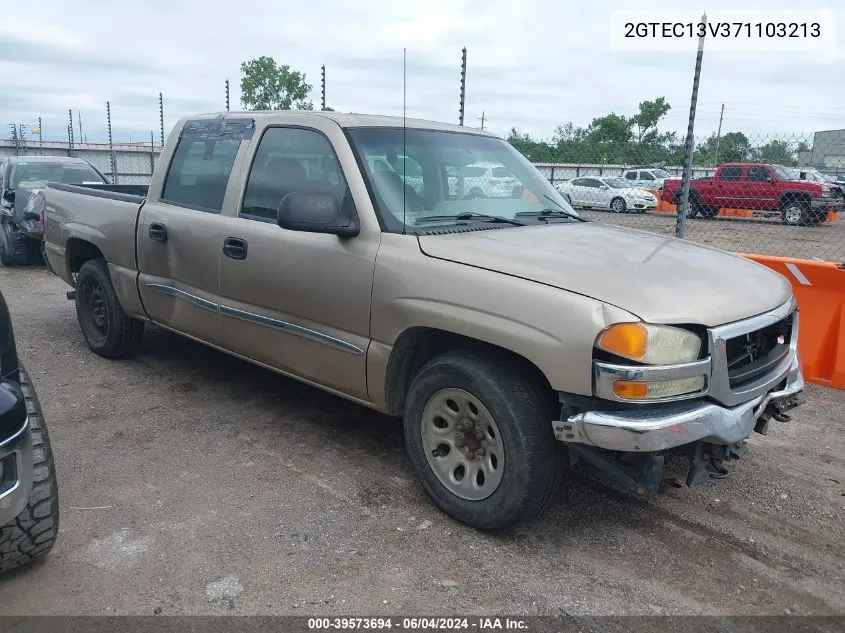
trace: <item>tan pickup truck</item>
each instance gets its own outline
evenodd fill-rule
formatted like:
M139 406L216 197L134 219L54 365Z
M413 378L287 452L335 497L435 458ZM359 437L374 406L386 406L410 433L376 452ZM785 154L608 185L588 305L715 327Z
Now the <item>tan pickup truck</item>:
M248 112L204 115L180 120L166 143L148 189L116 185L50 185L45 191L45 251L50 268L72 286L82 333L92 351L112 359L135 352L148 322L386 413L403 417L408 456L434 503L459 520L482 529L502 529L532 515L548 500L563 466L581 461L643 495L655 495L664 479L664 460L672 452L688 459L687 485L727 474L723 463L745 454L751 432L765 433L771 418L784 421L804 384L797 357L798 315L789 282L750 260L673 238L584 221L529 162L504 141L486 132L432 122L329 112ZM490 197L467 191L465 167L481 163L497 164L498 174L510 172L507 188L489 182Z

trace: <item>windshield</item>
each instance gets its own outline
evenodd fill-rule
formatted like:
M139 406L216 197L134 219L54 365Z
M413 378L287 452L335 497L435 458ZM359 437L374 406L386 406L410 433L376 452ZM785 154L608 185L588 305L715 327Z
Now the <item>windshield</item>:
M33 189L46 187L47 183L79 184L88 183L104 184L106 180L92 167L88 163L36 161L38 162L17 162L12 164L10 180L10 189Z
M628 188L631 186L623 180L616 178L607 178L602 181L612 188L620 189L624 188Z
M662 169L654 169L653 171L652 169L652 174L659 178L665 179L666 178L670 178L671 176L668 172Z
M509 144L498 138L466 133L413 129L396 128L349 128L349 137L364 166L385 229L391 232L412 232L436 227L481 222L480 216L493 216L513 220L517 213L535 213L539 215L546 209L559 209L578 216L573 209L527 159ZM459 214L475 214L475 217L450 218ZM410 164L418 166L420 171L411 173ZM403 170L403 164L410 166L407 172Z
M800 174L799 170L793 168L789 168L779 165L771 165L772 168L776 174L779 179L784 180L800 180Z

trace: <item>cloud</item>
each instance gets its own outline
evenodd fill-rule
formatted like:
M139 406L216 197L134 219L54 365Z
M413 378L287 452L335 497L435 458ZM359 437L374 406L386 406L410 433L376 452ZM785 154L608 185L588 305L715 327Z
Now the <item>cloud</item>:
M95 0L36 0L10 18L7 11L0 23L0 121L32 124L41 115L45 135L66 138L68 109L83 116L84 133L91 141L106 139L105 102L110 101L115 141L144 138L159 128L158 93L164 94L165 125L168 129L181 115L224 109L224 80L230 79L232 108L239 108L240 62L265 54L304 72L314 88L310 97L319 104L320 65L327 66L327 104L339 110L401 115L403 103L402 49L407 48L407 115L457 122L461 46L468 48L466 124L478 125L483 111L490 130L503 135L513 126L538 137L550 138L556 126L569 121L582 126L609 112L632 115L640 101L665 95L672 108L662 127L681 132L686 129L694 60L692 54L624 53L610 51L610 11L630 6L621 0L574 6L549 0L428 0L348 2L344 0L314 0L302 4L243 0L233 4L215 0L148 0L142 3L105 3ZM741 130L759 135L811 134L816 129L845 127L841 82L836 79L844 54L839 49L828 54L705 53L699 97L696 133L702 136L716 131L722 102L726 103L723 130ZM792 7L790 0L748 0L745 7L766 11ZM641 0L653 8L665 7L665 2ZM709 4L730 8L736 3L723 0Z

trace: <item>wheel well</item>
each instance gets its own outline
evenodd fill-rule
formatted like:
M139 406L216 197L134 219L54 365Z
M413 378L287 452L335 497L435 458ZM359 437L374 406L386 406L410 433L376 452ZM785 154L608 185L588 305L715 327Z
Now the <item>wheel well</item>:
M531 361L512 351L480 340L439 329L423 327L414 327L403 332L394 345L388 362L385 389L385 393L388 413L392 415L402 415L406 397L413 378L424 364L443 353L458 349L467 349L485 352L503 359L516 367L544 392L553 397L554 392L548 380L540 369Z
M809 193L797 192L782 193L782 195L779 201L779 206L783 207L791 202L797 202L803 204L810 205L812 199Z
M70 238L67 243L67 253L68 269L71 274L78 272L84 263L92 259L105 258L99 248L92 243L79 238Z

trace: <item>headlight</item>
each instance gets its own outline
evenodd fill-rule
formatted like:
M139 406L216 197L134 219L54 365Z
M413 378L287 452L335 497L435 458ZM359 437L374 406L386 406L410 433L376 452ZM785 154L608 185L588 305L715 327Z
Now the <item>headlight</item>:
M827 198L831 198L835 196L834 192L830 190L826 190L821 192L821 197Z
M624 358L650 365L679 364L698 360L701 349L701 338L694 333L677 327L639 323L619 323L604 330L597 339L596 346L600 349Z

